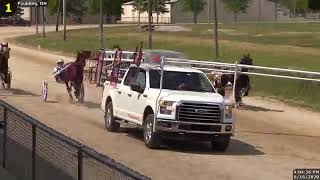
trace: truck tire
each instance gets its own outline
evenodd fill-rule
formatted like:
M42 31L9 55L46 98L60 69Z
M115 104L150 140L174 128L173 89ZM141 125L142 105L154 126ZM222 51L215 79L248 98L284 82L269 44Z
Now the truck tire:
M229 135L221 135L217 136L214 136L211 141L212 150L214 151L225 152L227 149L230 143L231 136Z
M146 146L150 149L156 149L160 147L160 136L157 132L153 132L154 114L149 114L146 118L143 127L144 141Z
M112 102L109 102L106 106L104 120L105 118L105 126L108 131L113 132L117 132L119 130L120 126L120 124L116 122L114 117L113 114L113 107Z

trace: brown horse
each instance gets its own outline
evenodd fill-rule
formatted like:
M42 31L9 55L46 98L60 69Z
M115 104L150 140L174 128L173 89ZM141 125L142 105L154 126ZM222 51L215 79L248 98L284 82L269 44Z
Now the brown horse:
M8 64L8 60L10 57L10 49L8 43L4 44L1 43L0 46L0 76L2 85L10 83L9 81L8 83L8 71L9 69Z
M235 88L235 98L236 102L240 105L242 104L242 96L248 96L251 88L250 83L250 79L248 75L244 74L239 74L237 77ZM213 83L218 90L218 91L223 97L225 94L224 90L229 81L232 85L234 82L234 74L225 73L224 75L223 73L217 74L218 73L214 74L208 75L209 78ZM242 59L240 60L240 64L247 65L251 65L253 64L253 60L250 56L250 54L246 54L248 55L244 55ZM250 70L247 68L243 68L239 69L241 72L247 72Z
M88 59L90 57L91 53L90 51L80 51L82 52L78 52L77 56L76 61L69 63L65 64L65 68L62 73L62 79L66 86L68 94L69 94L70 100L73 100L73 97L71 93L72 89L73 86L75 90L74 93L75 96L81 103L83 99L81 99L80 94L81 89L83 84L83 78L84 68L86 64L86 59Z

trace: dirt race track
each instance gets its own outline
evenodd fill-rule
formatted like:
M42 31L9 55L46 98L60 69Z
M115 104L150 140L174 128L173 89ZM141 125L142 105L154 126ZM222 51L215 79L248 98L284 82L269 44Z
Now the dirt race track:
M171 143L161 150L149 150L144 145L141 131L128 128L119 133L108 133L104 127L103 114L99 107L102 90L91 85L86 85L86 103L82 105L69 103L67 94L64 86L53 83L49 85L49 102L45 103L40 100L42 81L50 77L55 62L60 56L19 47L11 45L11 52L10 67L13 73L12 89L10 91L0 90L0 98L29 114L51 127L94 148L98 151L103 153L154 179L191 180L195 179L202 180L211 180L216 179L227 180L231 179L244 180L277 180L292 179L292 171L296 168L320 168L320 113L311 112L300 108L290 107L279 102L257 98L248 98L243 101L248 105L237 113L236 135L233 139L227 153L211 153L209 144L187 142ZM30 33L34 29L22 28L15 29L16 34L12 34L12 28L0 28L1 39L12 36Z

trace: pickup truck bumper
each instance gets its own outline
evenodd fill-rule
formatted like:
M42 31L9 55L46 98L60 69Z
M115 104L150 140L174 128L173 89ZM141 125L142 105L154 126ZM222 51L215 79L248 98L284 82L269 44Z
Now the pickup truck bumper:
M218 134L233 134L234 124L211 123L204 123L186 122L176 121L161 119L157 119L156 128L157 131L164 132L186 133L201 134L213 134L211 135Z

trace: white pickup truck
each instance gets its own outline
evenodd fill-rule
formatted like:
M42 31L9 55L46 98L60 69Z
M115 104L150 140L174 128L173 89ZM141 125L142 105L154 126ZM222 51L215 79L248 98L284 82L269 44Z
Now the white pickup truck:
M101 107L105 113L105 126L109 131L114 132L118 130L121 123L132 123L137 125L143 127L144 141L148 148L158 148L161 144L161 138L168 138L178 137L196 138L201 141L204 140L211 141L213 150L220 151L225 151L229 145L230 139L234 131L234 114L231 101L226 100L219 94L215 90L207 77L202 71L190 68L171 66L165 66L163 70L163 77L162 86L160 86L161 72L159 66L143 64L139 67L131 64L121 83L116 86L112 85L108 82L105 82Z

